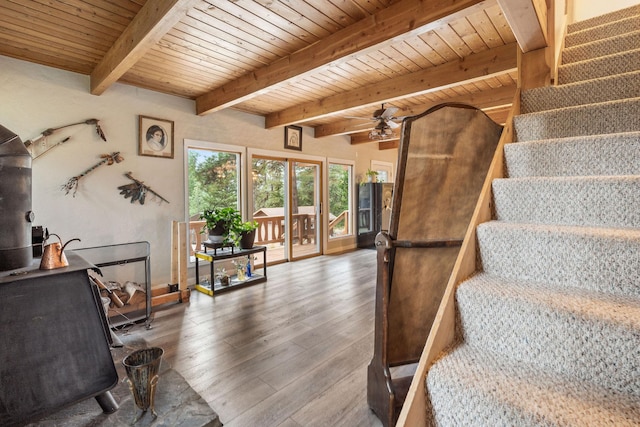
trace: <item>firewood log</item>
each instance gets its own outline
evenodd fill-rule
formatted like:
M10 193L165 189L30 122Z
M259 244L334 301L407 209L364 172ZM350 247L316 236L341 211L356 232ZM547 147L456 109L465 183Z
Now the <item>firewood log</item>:
M89 275L89 277L98 287L102 291L106 291L108 297L111 301L114 306L120 308L124 306L124 302L98 278L93 276Z

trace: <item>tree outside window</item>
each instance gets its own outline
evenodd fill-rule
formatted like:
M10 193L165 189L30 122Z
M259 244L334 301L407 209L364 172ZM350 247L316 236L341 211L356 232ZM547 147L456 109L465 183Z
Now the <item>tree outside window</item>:
M189 216L193 220L206 209L230 207L239 209L239 154L235 153L202 149L190 149L188 151L188 175L189 197Z
M353 166L347 164L329 163L329 224L329 238L343 237L352 234L350 227L352 218L350 205L351 195L351 187L350 183L352 179Z

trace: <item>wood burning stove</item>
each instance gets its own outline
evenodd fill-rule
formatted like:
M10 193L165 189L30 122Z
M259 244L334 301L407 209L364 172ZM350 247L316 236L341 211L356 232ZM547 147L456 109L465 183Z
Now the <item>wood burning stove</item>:
M69 267L46 271L38 269L39 260L35 260L29 268L0 272L0 378L0 426L15 425L39 418L87 398L95 397L106 412L116 410L117 406L109 392L119 381L108 344L109 331L98 291L89 281L87 270L95 267L76 254L69 253Z

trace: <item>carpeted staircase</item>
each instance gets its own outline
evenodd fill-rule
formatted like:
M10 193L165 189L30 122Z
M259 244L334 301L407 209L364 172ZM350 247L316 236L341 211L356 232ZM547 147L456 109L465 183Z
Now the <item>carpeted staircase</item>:
M437 426L640 426L640 5L568 26L557 86L524 91L521 98L521 114L513 119L517 142L505 147L506 177L493 181L494 219L477 227L481 270L456 289L457 345L440 357L428 372L426 381L427 419Z

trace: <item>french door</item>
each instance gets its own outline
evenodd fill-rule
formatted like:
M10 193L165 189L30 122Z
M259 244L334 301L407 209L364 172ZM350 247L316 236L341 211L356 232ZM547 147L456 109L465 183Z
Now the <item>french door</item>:
M254 155L251 161L251 167L253 202L253 217L259 224L256 243L268 246L267 257L269 263L289 261L321 254L321 217L321 198L322 162L297 159L260 156Z

